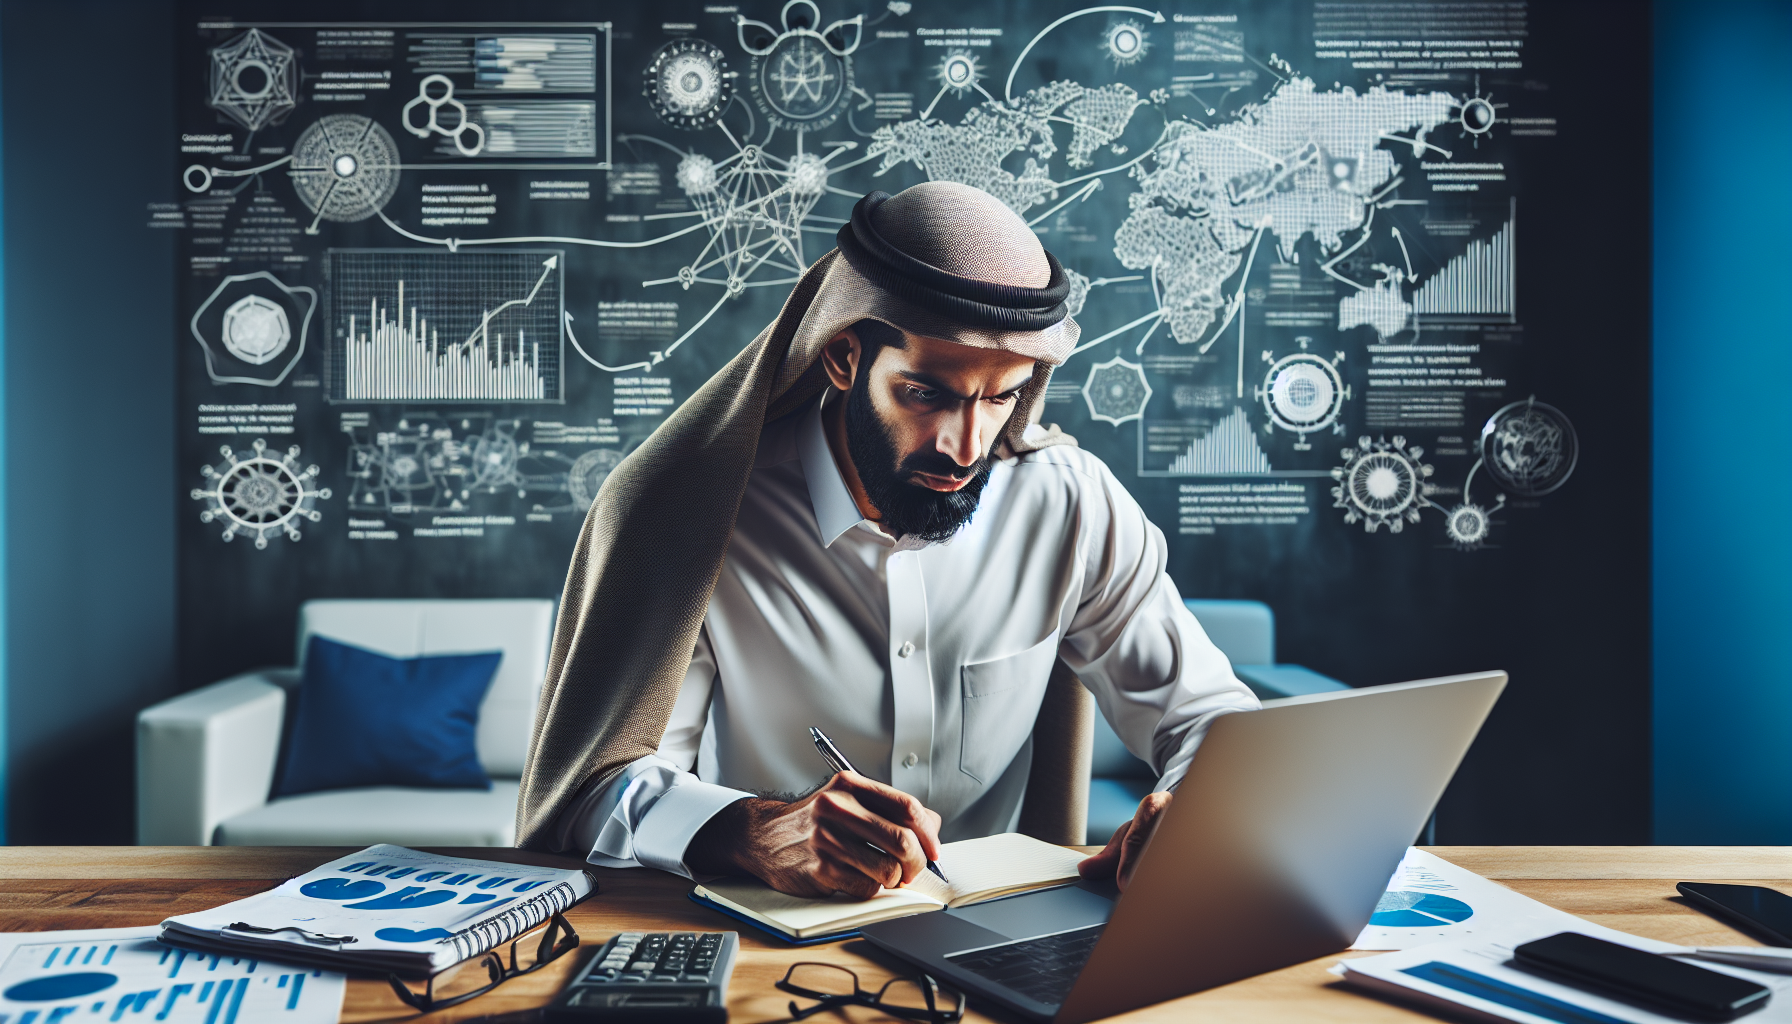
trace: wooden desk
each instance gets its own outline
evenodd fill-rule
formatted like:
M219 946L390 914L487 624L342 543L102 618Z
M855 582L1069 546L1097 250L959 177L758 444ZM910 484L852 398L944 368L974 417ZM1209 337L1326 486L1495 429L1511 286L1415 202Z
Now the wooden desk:
M0 931L142 926L260 892L347 851L327 848L0 848ZM1685 944L1753 944L1747 937L1676 901L1676 880L1737 881L1792 888L1792 847L1437 847L1432 852L1543 902L1604 925L1645 936ZM871 988L902 968L858 941L798 949L777 944L685 899L691 883L656 872L596 870L600 893L567 913L586 944L600 943L622 930L741 930L742 951L730 991L731 1024L756 1024L784 1019L787 997L772 987L792 961L817 960L852 965ZM1129 1024L1164 1021L1367 1021L1436 1020L1344 989L1325 970L1340 957L1334 955L1124 1015ZM560 987L578 956L569 956L540 972L508 983L488 996L431 1016L428 1021L464 1020L538 1006ZM351 980L342 1020L350 1023L411 1016L381 981ZM507 850L447 850L443 853L560 866L573 862ZM854 1024L891 1019L865 1010L851 1010Z

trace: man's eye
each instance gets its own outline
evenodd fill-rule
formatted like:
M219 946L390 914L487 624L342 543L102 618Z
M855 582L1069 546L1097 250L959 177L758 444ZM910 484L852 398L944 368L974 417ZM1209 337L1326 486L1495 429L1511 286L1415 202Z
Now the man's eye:
M932 402L938 399L940 393L937 390L920 388L912 385L908 385L906 390L911 398L924 402Z

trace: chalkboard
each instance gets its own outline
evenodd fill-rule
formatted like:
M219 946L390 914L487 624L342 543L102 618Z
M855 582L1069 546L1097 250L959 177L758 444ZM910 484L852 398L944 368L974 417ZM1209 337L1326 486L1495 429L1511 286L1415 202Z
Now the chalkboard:
M1055 375L1044 413L1110 465L1171 539L1170 572L1187 596L1261 598L1278 612L1279 655L1358 685L1497 666L1513 671L1513 686L1438 816L1445 840L1640 841L1647 831L1647 158L1646 13L1507 3L1212 2L1090 6L1061 2L798 0L429 6L267 3L185 10L178 73L181 200L153 214L179 234L182 675L191 686L290 657L297 603L316 596L557 596L583 513L607 472L768 321L864 192L947 178L987 189L1022 215L1071 272L1083 346Z

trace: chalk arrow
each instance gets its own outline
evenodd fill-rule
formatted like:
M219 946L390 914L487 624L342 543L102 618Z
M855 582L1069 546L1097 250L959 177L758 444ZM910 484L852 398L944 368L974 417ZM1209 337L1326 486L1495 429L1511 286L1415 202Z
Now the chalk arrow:
M1038 42L1057 27L1073 19L1090 14L1106 12L1123 13L1132 13L1152 18L1153 24L1162 24L1167 20L1162 13L1129 6L1097 6L1076 11L1059 18L1048 25L1032 38L1016 59L1011 69L1005 85L1004 99L1013 99L1012 88L1016 73L1030 51Z

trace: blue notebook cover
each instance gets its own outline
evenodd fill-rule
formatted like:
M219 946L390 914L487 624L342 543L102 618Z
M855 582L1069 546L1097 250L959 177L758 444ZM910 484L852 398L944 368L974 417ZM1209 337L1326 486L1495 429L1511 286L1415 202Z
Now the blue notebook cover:
M853 930L800 939L794 938L783 932L773 929L762 923L699 895L693 890L688 895L692 901L744 923L787 944L798 946L806 946L828 943L856 937L861 933L857 930Z

